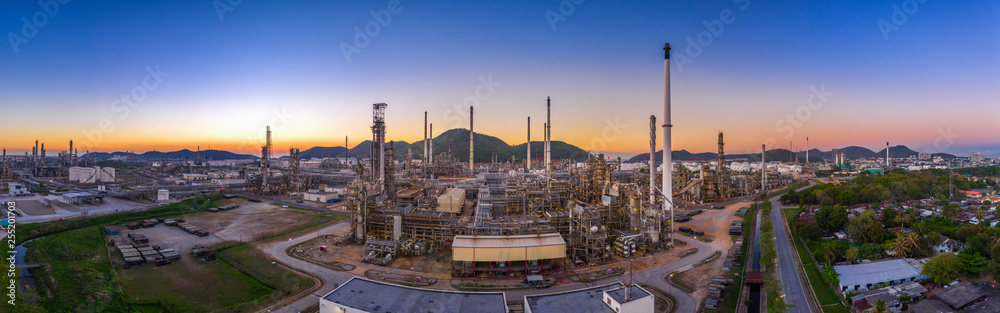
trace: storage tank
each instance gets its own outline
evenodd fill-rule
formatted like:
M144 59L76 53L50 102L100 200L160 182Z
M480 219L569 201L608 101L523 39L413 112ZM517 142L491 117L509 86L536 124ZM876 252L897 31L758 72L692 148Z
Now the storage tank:
M114 182L115 180L115 169L112 167L105 167L100 169L100 176L99 180L102 182Z

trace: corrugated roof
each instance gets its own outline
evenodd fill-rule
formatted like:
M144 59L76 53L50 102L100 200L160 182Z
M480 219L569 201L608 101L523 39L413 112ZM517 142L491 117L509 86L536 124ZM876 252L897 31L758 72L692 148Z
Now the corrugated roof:
M887 261L849 265L844 265L834 266L834 270L838 273L841 286L852 286L856 285L865 286L869 284L876 284L885 282L902 280L922 276L919 272L905 260L899 259Z
M974 301L989 294L988 292L966 281L964 281L935 293L936 296L954 308L961 308Z
M503 236L481 236L463 235L455 236L453 244L453 248L502 248L525 247L561 245L565 245L566 243L560 234L541 234L537 235L525 235Z

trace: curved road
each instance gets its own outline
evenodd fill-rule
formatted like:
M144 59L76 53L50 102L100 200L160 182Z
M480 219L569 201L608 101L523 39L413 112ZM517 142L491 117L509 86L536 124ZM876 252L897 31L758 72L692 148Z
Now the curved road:
M324 285L312 295L304 297L284 307L272 312L291 313L299 312L317 304L319 297L333 290L354 276L343 272L336 271L291 257L285 253L289 247L317 237L320 233L325 234L348 227L348 222L343 222L309 234L273 245L269 250L272 257L290 267L322 279ZM670 273L683 271L691 268L693 264L709 257L716 251L708 244L683 235L679 235L674 238L697 248L697 252L675 261L633 273L635 282L652 286L669 293L676 299L679 313L695 312L698 305L690 295L669 284L662 278ZM576 290L589 287L578 285L541 289L530 289L509 291L505 292L507 299L513 301L521 299L526 295L544 294ZM586 285L591 286L602 285L627 280L627 276L619 276L605 279Z

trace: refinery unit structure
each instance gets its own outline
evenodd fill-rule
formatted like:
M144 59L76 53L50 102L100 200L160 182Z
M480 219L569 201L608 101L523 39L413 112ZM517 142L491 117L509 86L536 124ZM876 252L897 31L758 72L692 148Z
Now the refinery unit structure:
M723 134L719 133L719 165L716 170L707 165L696 173L674 165L670 158L669 44L665 49L664 146L664 165L658 173L652 152L648 167L623 171L621 160L609 160L600 153L583 162L556 162L551 155L551 98L546 99L546 118L543 129L543 163L533 166L530 153L521 161L475 164L474 106L469 108L469 163L461 162L452 153L425 154L420 162L411 162L409 155L401 165L394 161L394 143L385 141L385 103L373 104L372 144L369 161L356 167L357 179L346 189L347 209L351 212L350 235L355 243L363 245L363 261L386 265L398 256L418 256L441 250L453 250L452 274L458 276L501 276L545 272L557 269L567 257L576 263L603 263L639 253L670 248L674 197L681 201L711 202L760 192L762 185L772 189L792 180L774 173L769 181L764 172L736 174L725 170ZM650 151L656 152L656 120L650 116ZM433 142L427 140L428 123L425 115L425 152ZM455 190L465 190L465 197L455 197ZM457 210L455 199L465 200ZM527 131L530 144L530 116Z

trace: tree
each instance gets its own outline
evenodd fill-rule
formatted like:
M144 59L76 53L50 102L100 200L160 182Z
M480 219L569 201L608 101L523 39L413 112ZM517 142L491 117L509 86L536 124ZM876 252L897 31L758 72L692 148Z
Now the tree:
M887 306L884 300L880 299L877 299L874 304L874 312L877 313L883 313L887 312Z
M859 254L859 249L856 247L851 247L846 251L845 258L849 260L849 261L856 262Z
M971 278L976 277L987 270L989 264L988 260L977 252L970 250L964 250L959 253L958 257L962 262L962 267L966 276Z
M871 211L867 211L860 216L850 221L848 228L849 235L857 241L864 243L875 243L882 242L884 238L884 229L880 222L876 220L873 213Z
M999 243L994 244L991 250L993 257L989 264L988 269L989 272L992 276L994 280L1000 280L1000 241Z
M919 249L918 238L917 234L913 232L907 233L900 231L895 239L889 242L889 248L895 252L898 257L906 257L911 256L912 253Z
M824 245L821 251L822 258L826 261L827 264L832 264L839 258L835 249L829 245Z
M848 214L846 209L838 205L836 206L826 206L817 211L816 216L817 223L820 228L830 231L838 231L843 229L848 222Z
M796 233L801 239L809 241L813 241L819 239L822 235L821 231L815 226L806 224L802 224L804 225L799 225L796 229Z
M954 203L947 203L949 204L945 204L942 208L942 216L948 219L949 220L954 220L957 216L959 212L959 208L958 204Z
M887 228L891 228L899 226L899 222L897 220L897 212L892 209L883 209L882 212L882 221L886 229Z
M795 306L784 302L784 295L782 295L782 287L778 280L768 280L765 284L765 292L767 295L767 307L769 312L786 313L791 308Z
M946 253L942 253L930 259L925 265L921 274L928 276L936 284L944 285L952 281L961 274L963 265L961 260L956 256Z

